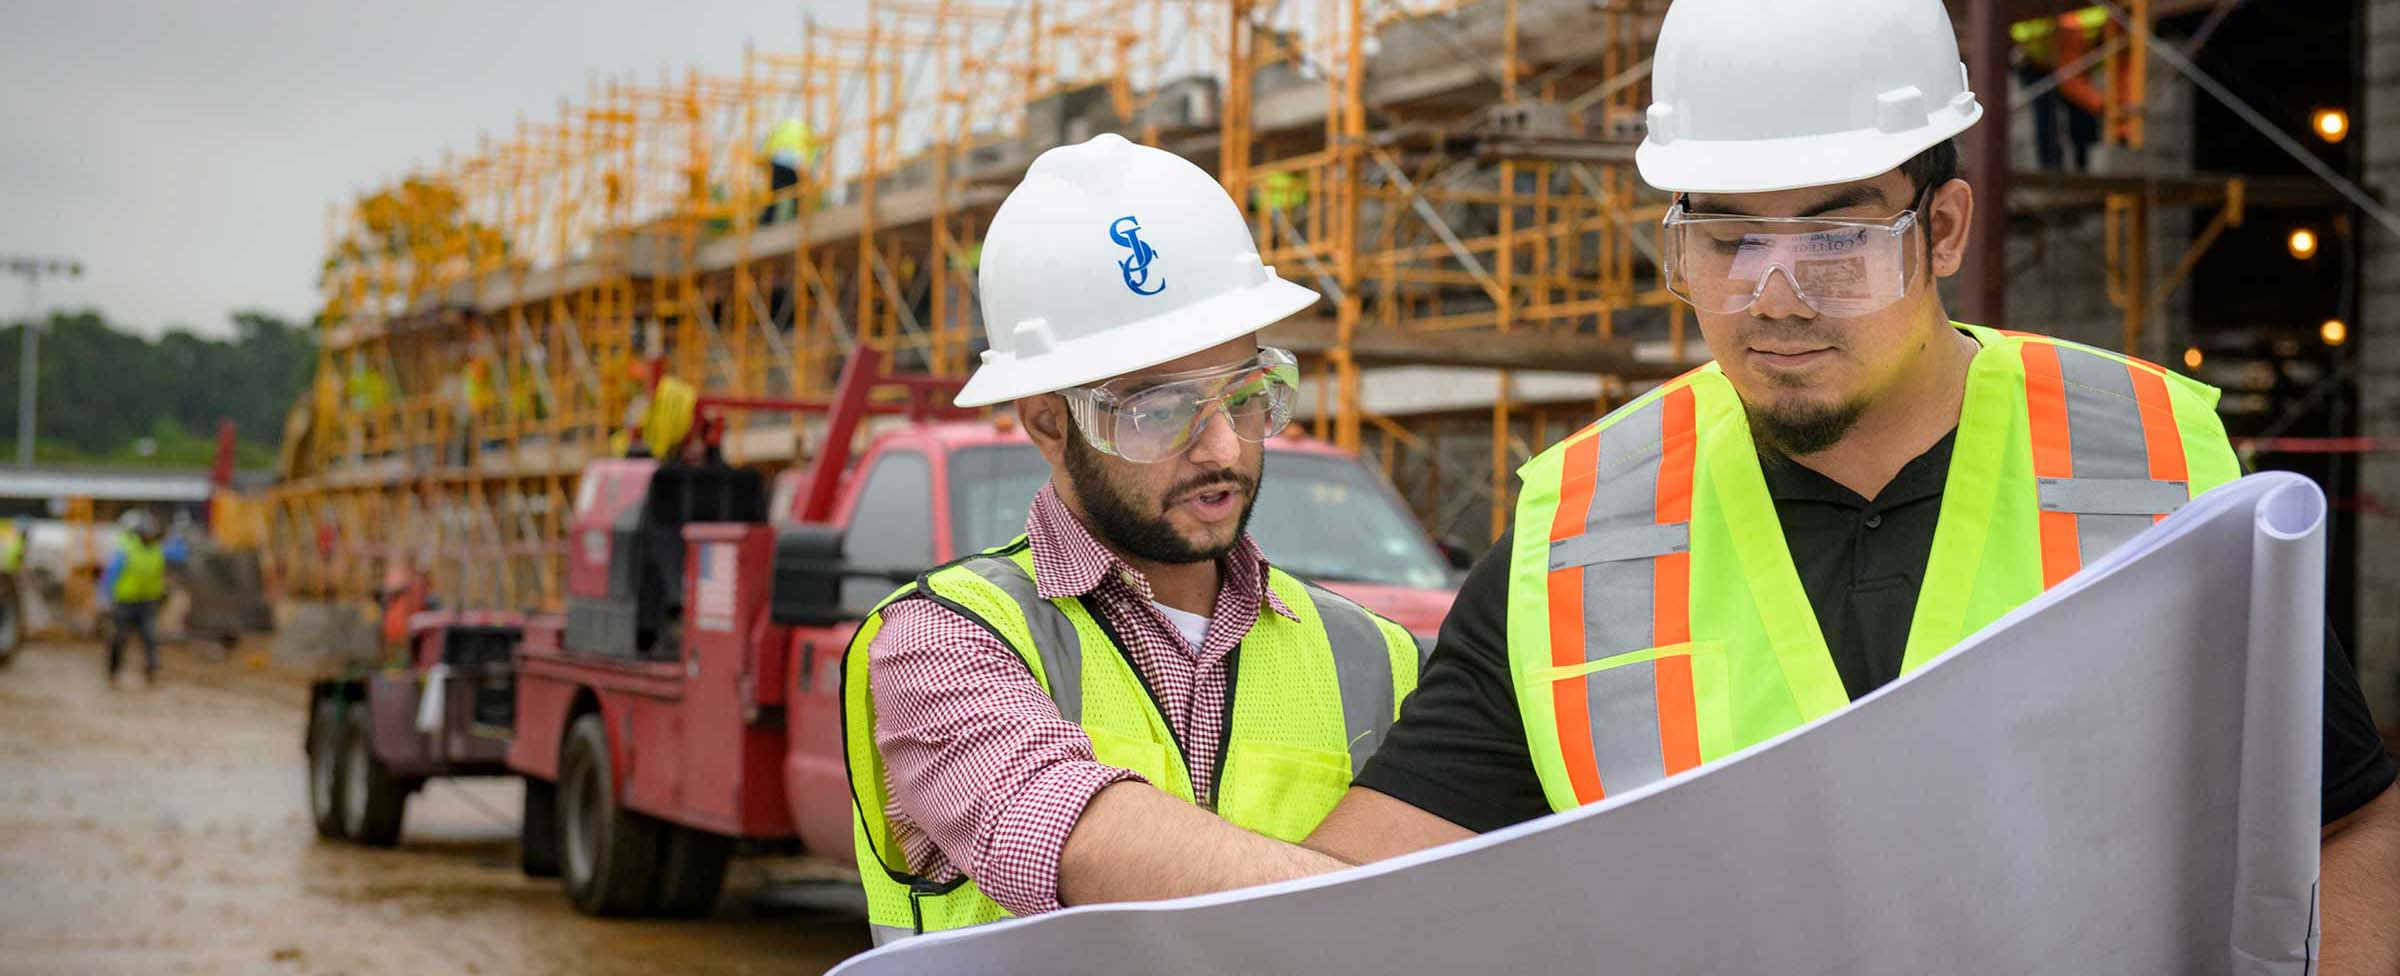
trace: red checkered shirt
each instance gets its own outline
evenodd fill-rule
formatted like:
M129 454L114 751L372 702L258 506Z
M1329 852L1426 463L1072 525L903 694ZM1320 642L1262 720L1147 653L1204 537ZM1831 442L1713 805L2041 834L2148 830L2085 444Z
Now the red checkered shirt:
M939 882L965 873L991 899L1019 916L1058 909L1058 863L1069 834L1092 798L1105 786L1141 776L1097 762L1087 733L1063 716L1015 651L982 627L930 600L910 597L884 609L884 626L869 646L876 743L885 761L888 815L913 873ZM1032 503L1027 529L1040 597L1077 597L1113 627L1183 745L1196 797L1212 801L1214 762L1223 740L1229 676L1227 658L1256 622L1261 607L1298 619L1266 585L1267 562L1247 535L1220 562L1220 588L1202 647L1192 648L1152 601L1149 581L1097 541L1046 484Z

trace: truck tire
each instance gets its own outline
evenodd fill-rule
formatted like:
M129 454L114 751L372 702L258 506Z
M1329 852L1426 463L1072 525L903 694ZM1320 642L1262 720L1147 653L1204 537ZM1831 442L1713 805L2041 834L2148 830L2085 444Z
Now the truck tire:
M313 706L306 752L308 767L308 793L310 812L318 837L331 841L345 838L341 801L345 793L342 774L343 767L341 703L333 697L322 697Z
M540 878L558 877L560 870L560 830L556 783L525 776L522 780L524 791L520 829L519 850L520 868L526 876Z
M391 847L398 841L410 784L395 778L373 752L368 708L362 703L351 709L342 754L341 784L342 832L354 842L374 847Z
M732 849L732 840L720 835L678 826L669 826L667 842L662 855L659 885L659 914L679 918L703 918L712 913L719 899Z
M597 712L578 717L569 731L561 764L560 791L564 883L569 897L578 910L600 916L629 916L647 914L656 902L654 882L661 855L661 823L620 806L614 793L615 776L603 722Z

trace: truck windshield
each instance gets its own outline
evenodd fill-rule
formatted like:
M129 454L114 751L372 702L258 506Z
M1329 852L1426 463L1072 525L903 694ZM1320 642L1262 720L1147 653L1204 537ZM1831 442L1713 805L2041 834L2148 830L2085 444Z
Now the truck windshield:
M1369 469L1345 458L1269 449L1263 489L1248 529L1272 563L1294 574L1316 580L1438 589L1448 585L1449 572L1422 530ZM1051 473L1047 464L1030 444L963 448L951 455L949 477L953 540L961 554L1001 545L1023 532L1031 498Z

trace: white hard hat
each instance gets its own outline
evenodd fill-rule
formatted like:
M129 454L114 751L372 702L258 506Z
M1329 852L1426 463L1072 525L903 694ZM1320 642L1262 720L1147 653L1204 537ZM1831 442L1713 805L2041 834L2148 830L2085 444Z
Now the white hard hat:
M1968 83L1948 14L1940 0L1677 0L1664 15L1653 64L1654 101L1647 111L1648 133L1635 156L1643 180L1670 193L1745 193L1831 185L1875 177L1972 126L1983 113Z
M1280 278L1262 262L1240 208L1208 172L1172 153L1105 134L1080 144L1054 148L1041 154L999 208L984 237L978 286L989 349L956 400L959 406L981 406L1084 385L1180 358L1258 331L1317 302L1318 293Z
M121 514L118 521L120 528L124 531L138 535L147 534L154 530L155 524L153 516L146 511L138 509L129 509Z

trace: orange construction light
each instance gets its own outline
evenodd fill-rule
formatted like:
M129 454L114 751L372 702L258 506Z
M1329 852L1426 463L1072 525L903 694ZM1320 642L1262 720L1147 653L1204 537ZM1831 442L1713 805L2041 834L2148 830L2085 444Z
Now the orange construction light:
M2349 130L2349 118L2345 110L2338 108L2317 109L2312 120L2312 128L2325 142L2338 144L2345 139Z
M2339 347L2344 344L2347 338L2347 326L2340 318L2326 320L2322 325L2320 331L2320 337L2326 345Z
M2187 347L2184 353L2183 360L2187 368L2193 370L2199 369L2205 359L2202 352L2197 346Z
M2294 258L2302 260L2313 258L2318 251L2318 240L2313 231L2307 228L2299 228L2292 231L2287 242L2288 250Z

